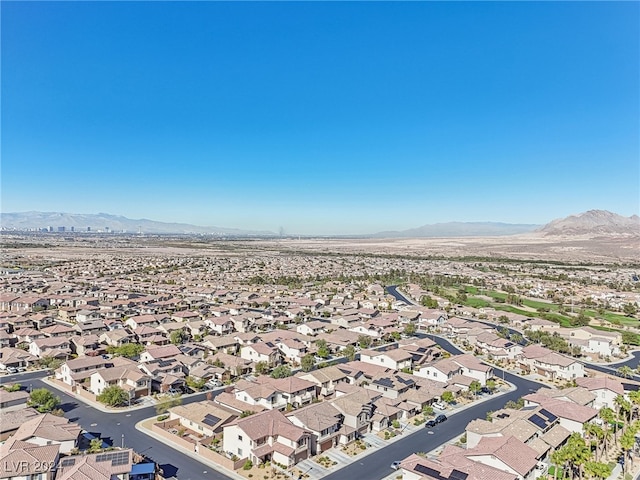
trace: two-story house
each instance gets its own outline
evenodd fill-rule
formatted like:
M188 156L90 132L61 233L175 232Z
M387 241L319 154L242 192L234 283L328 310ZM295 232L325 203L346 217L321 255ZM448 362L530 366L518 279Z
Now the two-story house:
M279 463L289 467L309 457L311 453L311 433L303 428L295 425L278 410L269 410L244 418L237 419L234 423L223 427L223 450L240 458L247 458L255 464L271 461Z

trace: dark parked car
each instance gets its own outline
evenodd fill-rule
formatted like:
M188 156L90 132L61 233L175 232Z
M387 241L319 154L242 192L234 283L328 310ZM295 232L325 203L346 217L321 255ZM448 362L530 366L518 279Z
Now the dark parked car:
M428 428L432 428L436 426L437 424L437 422L435 420L431 419L432 420L428 420L425 424L425 427Z
M485 386L480 389L480 393L483 394L491 394L493 393L489 388Z
M435 418L435 422L439 424L447 420L447 419L446 415L442 414L440 414Z

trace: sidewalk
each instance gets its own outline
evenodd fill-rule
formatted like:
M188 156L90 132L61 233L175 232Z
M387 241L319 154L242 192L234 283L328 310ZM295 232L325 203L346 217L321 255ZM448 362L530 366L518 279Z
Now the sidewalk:
M387 440L378 437L376 433L368 433L363 435L362 439L367 445L367 449L355 456L350 456L342 452L340 448L332 448L321 455L328 457L337 464L329 468L325 468L320 465L313 459L307 459L297 464L297 468L301 471L309 474L308 480L318 480L370 455L389 445L394 442L411 435L424 428L424 423L417 426L413 424L413 420L411 419L406 423L401 423L401 430L403 433ZM484 397L479 401L470 403L463 405L457 405L450 409L446 410L445 414L449 417L487 400L504 395L515 390L514 386L509 383L509 387L493 395ZM399 471L393 471L385 478L394 479L399 475ZM442 448L442 445L433 450L436 451ZM450 442L455 442L459 439L457 437Z
M63 392L77 400L82 402L104 413L115 414L143 409L153 407L157 404L157 399L152 396L143 397L136 405L123 407L112 407L106 406L98 402L81 396L61 385L56 381L47 377L39 379L44 383L59 391ZM197 393L185 394L179 397L183 399L189 398L192 396L199 395L203 392L195 392Z

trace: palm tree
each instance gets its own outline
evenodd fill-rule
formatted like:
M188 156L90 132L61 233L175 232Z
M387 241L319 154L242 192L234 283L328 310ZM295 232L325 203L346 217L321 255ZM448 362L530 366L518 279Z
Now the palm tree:
M587 461L585 465L585 469L589 475L598 479L603 479L608 478L611 473L612 469L609 465L605 463Z
M563 473L562 478L564 480L567 471L568 453L566 449L563 447L553 452L551 456L551 459L555 466L554 473L554 479L558 480L557 479L558 467L562 466Z
M632 377L634 372L632 368L626 365L617 368L616 372L618 376L625 378L630 378Z
M622 395L618 395L614 400L614 402L618 408L618 414L621 414L630 424L631 418L631 403L625 399Z
M640 391L636 390L637 391L631 391L628 395L629 398L632 403L632 413L631 418L638 418L640 410Z
M622 435L620 439L621 449L622 447L625 462L622 464L623 476L624 477L626 466L626 460L628 459L632 461L631 451L635 444L635 435L637 430L633 426L629 426L629 427Z
M611 423L613 423L615 416L614 411L608 407L604 407L600 409L599 416L604 422L605 427L604 430L604 436L603 451L605 455L608 450L608 441L610 437L610 430L609 430Z
M591 452L585 441L578 432L574 432L569 438L566 444L554 454L555 456L555 460L563 461L564 465L571 469L571 478L574 478L577 471L581 479L584 464L591 459ZM563 479L565 473L563 471Z
M595 452L595 456L596 462L599 458L598 451L598 446L601 445L605 436L604 431L600 426L594 423L584 423L585 440L589 440L589 445L591 449Z

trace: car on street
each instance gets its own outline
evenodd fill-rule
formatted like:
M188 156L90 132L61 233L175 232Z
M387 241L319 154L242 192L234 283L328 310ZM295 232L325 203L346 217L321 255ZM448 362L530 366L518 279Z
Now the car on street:
M398 470L400 467L401 461L395 461L391 464L391 468L394 470Z
M430 419L432 420L428 420L425 424L425 427L428 428L432 428L436 426L437 424L437 423L434 419Z
M447 420L447 419L446 415L442 414L440 414L435 418L435 422L439 424Z

